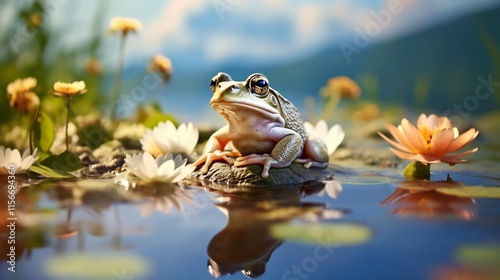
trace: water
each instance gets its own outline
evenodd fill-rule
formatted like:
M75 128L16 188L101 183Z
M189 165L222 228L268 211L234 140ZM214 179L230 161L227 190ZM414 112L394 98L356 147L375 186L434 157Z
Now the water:
M7 269L12 266L6 260L10 252L7 203L7 177L0 177L0 218L2 222L0 233L0 279L213 279L218 276L225 279L246 279L245 274L265 279L495 279L499 270L488 262L497 262L500 243L500 199L464 198L441 194L433 189L438 186L475 185L499 187L500 177L496 171L497 147L480 142L480 151L471 157L471 163L451 167L444 165L433 165L432 181L419 184L405 181L400 168L353 167L349 164L336 167L340 170L332 182L258 193L226 194L202 186L187 185L183 187L163 185L140 189L118 187L111 181L76 181L30 180L17 175L16 183L20 190L16 195L15 274ZM368 229L370 238L351 244L341 243L331 246L320 240L313 244L275 237L270 232L274 225L288 223L295 225L355 225ZM473 254L469 252L485 247L492 250ZM444 182L449 174L454 183Z

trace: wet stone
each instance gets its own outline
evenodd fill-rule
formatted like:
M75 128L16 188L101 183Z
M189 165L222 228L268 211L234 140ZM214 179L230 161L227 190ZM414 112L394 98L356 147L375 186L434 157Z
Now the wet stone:
M303 167L303 164L293 163L288 167L284 168L271 168L269 172L269 177L265 178L261 177L262 169L262 165L250 165L242 167L238 167L222 162L216 162L211 165L209 170L206 174L202 174L199 168L185 179L190 180L198 181L203 185L207 185L211 188L227 192L238 191L249 191L259 189L278 189L294 187L304 184L309 184L314 181L319 182L332 179L335 173L340 172L331 165L326 168L322 168L312 167L308 169Z

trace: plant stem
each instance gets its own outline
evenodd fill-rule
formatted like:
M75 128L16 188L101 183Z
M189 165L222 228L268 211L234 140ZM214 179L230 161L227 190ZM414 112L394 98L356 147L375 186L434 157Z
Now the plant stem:
M328 100L327 103L324 108L322 115L322 119L326 121L330 118L333 112L336 108L340 101L340 95L335 93L336 94L332 94Z
M122 33L122 35L120 41L119 58L118 65L118 69L116 73L115 82L113 90L111 102L112 106L111 111L111 118L114 119L116 118L116 103L120 93L120 88L121 84L123 67L124 63L125 51L125 47L126 37L127 33Z
M35 122L36 122L40 111L41 105L38 105L37 109L30 127L29 134L29 153L32 154L33 152L33 133Z
M69 125L70 109L70 103L71 97L68 96L66 99L67 110L66 121L65 133L66 139L66 150L69 151L69 140L68 129Z

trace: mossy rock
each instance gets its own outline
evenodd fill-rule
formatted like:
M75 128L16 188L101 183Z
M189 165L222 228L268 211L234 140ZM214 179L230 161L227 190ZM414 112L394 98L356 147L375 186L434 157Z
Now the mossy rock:
M261 177L262 169L262 165L250 165L242 167L238 167L222 162L216 162L211 165L209 170L206 174L202 174L199 168L185 179L197 181L204 185L214 189L226 192L249 191L289 188L326 180L332 180L334 173L339 173L331 165L326 168L316 168L318 167L305 168L303 164L293 163L289 166L285 168L271 168L269 172L269 177L265 178Z

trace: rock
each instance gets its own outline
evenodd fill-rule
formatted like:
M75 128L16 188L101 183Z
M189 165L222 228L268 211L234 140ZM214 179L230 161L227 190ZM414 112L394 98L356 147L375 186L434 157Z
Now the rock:
M280 189L300 186L300 185L332 179L334 174L339 172L331 165L326 168L322 168L312 167L308 169L303 167L303 165L298 163L292 163L289 167L283 168L271 168L269 172L269 177L265 178L261 177L262 165L250 165L242 167L238 167L222 162L214 162L206 174L202 174L199 169L190 174L186 179L198 181L203 185L207 185L211 188L227 192L244 191L250 191L260 189Z

